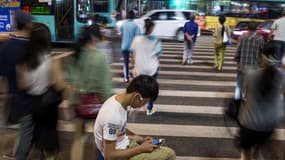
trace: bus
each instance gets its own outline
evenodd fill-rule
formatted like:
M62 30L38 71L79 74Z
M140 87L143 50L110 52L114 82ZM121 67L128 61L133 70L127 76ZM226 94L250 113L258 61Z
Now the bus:
M285 8L285 1L279 0L274 0L270 1L264 0L253 0L249 1L239 0L233 0L225 2L215 1L211 4L211 10L208 10L206 14L199 17L200 22L200 26L202 30L208 30L213 31L219 23L218 20L218 16L222 14L226 16L227 18L225 25L229 26L230 28L234 28L239 22L244 21L248 21L263 22L276 19L280 17L282 12Z
M20 9L20 1L14 0L15 1L0 0L0 33L4 33L3 36L6 33L15 31L15 29L14 14L16 10ZM1 37L0 35L0 39L1 41Z
M115 26L115 18L114 14L116 13L115 9L115 5L117 0L19 0L21 9L32 14L34 18L33 22L38 22L46 25L49 27L51 34L51 41L58 43L70 43L74 42L77 38L79 34L81 27L85 25L90 25L95 22L93 22L93 18L95 15L101 17L106 17L108 21L108 26L111 27Z

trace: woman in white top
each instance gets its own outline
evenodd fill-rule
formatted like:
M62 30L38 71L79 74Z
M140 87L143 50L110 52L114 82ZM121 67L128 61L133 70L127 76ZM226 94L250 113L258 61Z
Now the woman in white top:
M158 74L159 66L159 58L161 51L161 43L159 39L151 34L153 30L155 24L153 22L149 17L145 21L145 33L144 35L136 36L132 44L131 50L133 51L133 57L132 61L133 67L134 65L133 72L134 76L143 75L147 75L152 76L156 78ZM151 115L155 112L153 108L153 103L152 101L147 104L147 115Z
M58 110L57 108L62 99L61 96L66 87L63 81L63 77L60 69L58 60L53 60L49 54L50 52L50 32L47 26L39 23L34 23L30 35L30 40L27 44L26 49L26 53L20 66L18 66L18 75L19 87L27 96L26 101L29 102L25 107L30 110L26 116L30 116L29 121L23 122L22 126L29 125L30 128L20 128L20 139L18 147L19 152L23 148L30 149L32 144L33 145L42 152L42 157L51 156L57 153L59 149L58 136L56 128L57 124L57 114ZM46 96L52 92L55 96ZM29 134L27 134L27 130L29 130Z

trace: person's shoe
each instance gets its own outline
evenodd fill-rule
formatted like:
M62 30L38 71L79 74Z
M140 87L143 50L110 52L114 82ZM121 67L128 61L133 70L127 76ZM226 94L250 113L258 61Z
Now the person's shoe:
M129 81L129 79L124 79L124 83L128 83Z
M187 64L187 60L182 60L182 65L186 65Z
M147 109L146 114L148 116L150 116L154 114L155 112L155 110L153 109L151 110Z
M195 62L191 59L188 59L187 62L187 64L193 64Z

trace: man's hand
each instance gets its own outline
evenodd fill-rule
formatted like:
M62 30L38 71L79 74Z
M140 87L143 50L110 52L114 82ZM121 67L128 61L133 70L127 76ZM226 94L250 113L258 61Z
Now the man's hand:
M150 141L146 141L139 146L142 153L151 153L152 152L160 146L152 144L150 143L153 141L148 140Z

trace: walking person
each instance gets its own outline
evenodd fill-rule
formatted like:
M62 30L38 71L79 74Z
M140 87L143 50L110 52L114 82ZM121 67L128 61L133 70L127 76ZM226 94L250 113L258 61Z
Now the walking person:
M224 35L225 37L224 32L229 33L230 33L229 28L226 26L224 24L226 20L226 17L224 15L220 15L222 16L219 16L219 23L220 23L218 27L216 28L214 34L213 32L214 40L214 68L218 70L219 71L221 71L224 63L224 56L226 48L226 46L223 41Z
M113 94L112 85L112 80L111 73L108 61L105 54L101 52L102 50L98 49L98 44L103 39L100 29L99 25L91 25L93 26L82 27L79 38L77 42L77 46L74 57L74 62L72 65L71 74L70 74L72 82L71 83L74 88L74 99L78 99L78 102L73 102L80 107L82 102L81 97L86 95L90 97L91 100L94 96L92 96L96 94L101 97L101 101L104 101L108 98ZM73 160L84 159L84 144L85 140L84 135L85 123L86 119L92 119L89 117L84 117L85 115L78 115L76 121L76 128L73 145L72 144L71 159Z
M176 156L175 152L171 149L167 147L154 144L152 144L154 138L140 136L127 129L126 127L128 115L128 107L139 108L145 105L147 102L156 100L158 95L159 90L159 86L156 80L151 76L143 75L139 75L132 80L126 89L126 91L115 95L109 98L103 105L97 117L94 127L94 133L95 141L97 148L106 160L114 159L115 160L119 159L140 160L175 160Z
M30 33L30 39L26 44L26 52L20 65L17 66L17 71L19 88L25 97L25 106L26 113L22 120L25 123L21 123L19 142L16 154L16 160L26 160L32 145L34 145L42 154L42 158L50 158L54 159L59 150L59 143L57 129L57 121L58 105L62 102L63 98L67 98L67 89L68 89L63 80L63 74L60 67L60 61L56 59L52 59L50 55L50 32L47 26L39 23L34 23Z
M184 65L187 64L193 64L193 62L192 58L193 52L197 38L198 32L198 25L195 21L195 15L191 13L189 16L189 21L184 24L184 29L183 27L184 35L184 48L182 64Z
M274 21L274 22L271 28L272 28L271 35L273 35L273 40L275 44L276 50L276 54L275 56L276 58L279 62L279 67L281 64L281 60L284 55L285 49L285 34L284 30L285 26L285 11L282 12L283 16L280 18Z
M136 36L132 44L131 50L133 51L132 64L132 66L134 66L133 72L134 76L143 75L148 75L153 77L156 79L158 75L159 65L159 57L161 53L162 49L161 48L161 43L159 39L155 36L151 35L155 25L153 21L149 18L145 19L145 34L140 36ZM155 113L155 111L153 108L153 103L151 100L147 105L147 110L146 115L151 115ZM147 64L149 65L144 65Z
M257 24L254 22L250 22L248 26L249 32L244 36L240 39L237 49L235 60L237 63L237 85L235 91L235 99L242 99L243 93L243 80L245 75L249 70L256 69L260 66L262 52L264 47L264 41L262 36L256 34L256 32Z
M132 20L135 18L135 14L133 10L132 10L128 12L128 17L127 21L123 23L120 29L122 35L121 48L123 53L124 61L123 71L124 77L124 82L129 82L129 60L131 52L131 50L130 48L132 43L135 36L140 34L141 32L139 26Z
M31 130L33 127L31 120L31 116L25 116L28 111L28 109L21 106L22 110L19 110L18 105L15 101L15 98L19 91L17 81L16 66L21 63L26 52L25 46L29 40L30 35L30 31L32 27L32 21L33 17L28 13L21 10L15 12L15 16L16 28L17 29L16 34L11 35L9 39L3 42L0 47L0 77L5 80L8 87L5 112L5 118L6 124L21 123L19 132L20 136L24 142L21 144L23 144L16 152L16 156L21 157L20 160L27 156L28 152L31 142L32 138L32 134ZM13 157L14 155L10 153L4 156Z
M272 43L265 47L263 58L262 68L251 71L247 74L244 82L245 86L245 101L241 105L238 118L240 123L239 136L240 137L239 146L241 149L241 160L250 160L254 154L260 157L257 158L263 159L263 156L261 150L271 137L275 129L283 116L283 108L284 106L280 95L283 94L284 96L284 79L282 79L280 71L276 66L276 63L278 63L274 57L276 49ZM269 156L269 154L265 155L271 159L278 159ZM272 149L272 151L276 151L276 149Z

